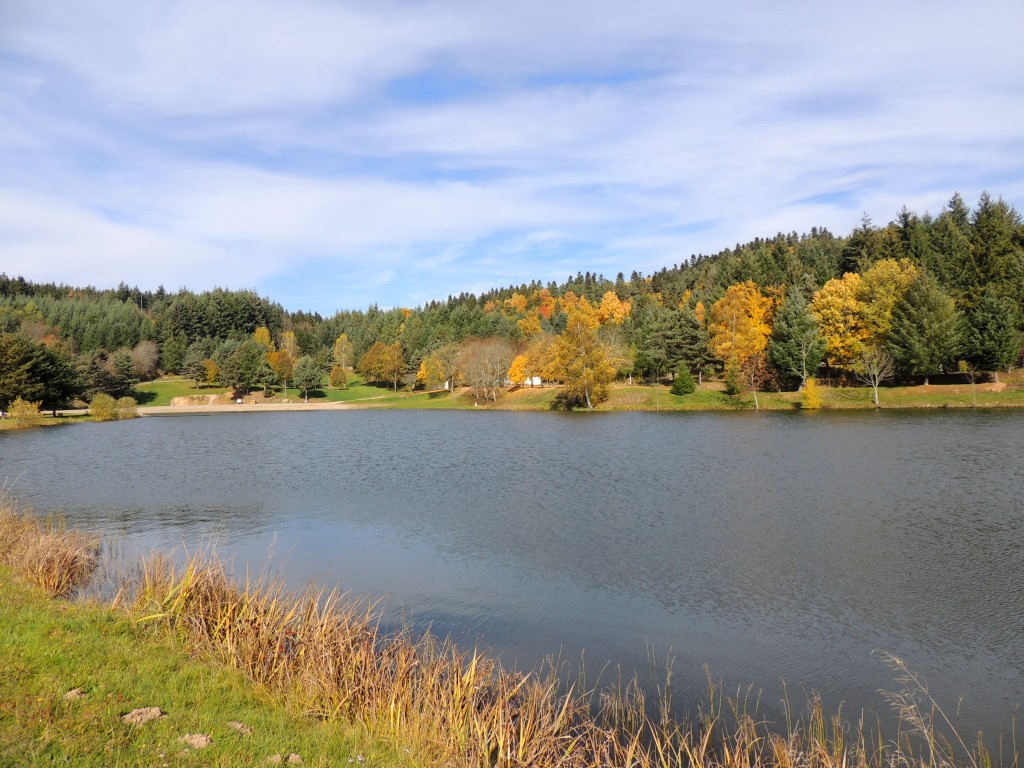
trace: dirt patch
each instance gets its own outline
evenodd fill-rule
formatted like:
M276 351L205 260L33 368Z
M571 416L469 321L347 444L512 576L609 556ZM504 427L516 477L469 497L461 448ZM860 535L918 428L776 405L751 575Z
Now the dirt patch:
M179 396L171 399L170 406L200 406L223 405L229 404L235 402L229 394L208 394L206 395L197 395Z
M180 741L193 749L199 750L208 747L212 744L213 740L211 736L204 734L186 734L180 738Z
M141 725L154 720L164 717L165 713L158 707L147 707L143 708L138 708L122 716L122 721L130 725Z
M243 735L249 735L253 733L253 729L250 727L238 721L230 721L225 724L233 730L234 730Z

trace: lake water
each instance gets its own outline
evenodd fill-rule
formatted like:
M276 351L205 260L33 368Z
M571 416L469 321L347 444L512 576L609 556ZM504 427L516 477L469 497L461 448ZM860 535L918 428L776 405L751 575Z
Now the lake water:
M1005 733L1024 696L1024 412L979 411L725 414L343 411L159 417L0 434L0 474L17 498L41 511L62 510L74 526L113 532L128 551L212 544L239 569L280 569L296 585L312 579L387 597L387 618L484 644L508 663L530 668L550 653L576 664L584 657L591 683L607 661L646 676L650 657L674 657L676 698L695 703L704 691L705 667L730 690L753 683L768 714L777 712L783 681L799 704L812 688L855 720L862 709L886 711L878 690L894 688L892 673L873 654L877 649L896 653L927 679L935 696L966 728Z

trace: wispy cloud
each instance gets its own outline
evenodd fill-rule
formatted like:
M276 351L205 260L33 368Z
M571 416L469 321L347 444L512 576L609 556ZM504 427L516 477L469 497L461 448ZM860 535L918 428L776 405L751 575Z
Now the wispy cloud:
M936 213L955 189L971 199L984 188L1024 204L1024 51L1018 41L1024 10L1017 1L868 3L852 9L792 2L715 6L668 2L372 3L77 3L67 7L12 0L0 12L0 271L68 283L254 287L291 308L325 311L369 305L412 305L455 293L587 271L649 271L756 236L823 226L845 234L866 211L883 223L903 205Z

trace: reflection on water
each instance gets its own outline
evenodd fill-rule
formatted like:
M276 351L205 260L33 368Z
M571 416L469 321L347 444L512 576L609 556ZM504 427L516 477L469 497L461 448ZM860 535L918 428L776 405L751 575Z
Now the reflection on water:
M482 642L508 661L529 667L551 652L574 661L585 648L588 666L600 668L607 659L643 672L649 652L674 655L677 686L702 689L705 664L728 683L764 686L769 709L785 679L791 691L820 690L831 705L846 701L848 713L881 706L877 690L892 686L891 675L870 653L881 648L903 656L953 709L960 695L963 722L994 733L1005 727L1024 690L1024 414L1009 412L754 414L550 414L352 411L175 417L0 434L0 475L16 482L15 495L42 510L62 509L74 525L118 532L128 550L207 543L242 569L280 568L297 584L309 579L338 581L349 590L388 595L389 616Z

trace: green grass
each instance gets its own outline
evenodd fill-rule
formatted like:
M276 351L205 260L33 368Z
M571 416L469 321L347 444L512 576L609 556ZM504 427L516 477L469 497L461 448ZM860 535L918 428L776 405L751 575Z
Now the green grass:
M191 765L216 766L263 765L271 755L297 753L307 766L358 764L357 755L365 756L365 765L385 766L409 765L397 753L371 744L354 727L319 722L272 703L248 682L240 671L204 661L184 651L167 632L154 626L136 624L124 615L104 607L53 600L14 577L6 566L0 566L0 729L0 766L130 766ZM120 717L134 708L159 706L167 717L141 726L124 725ZM213 736L212 746L198 751L187 748L179 738L193 732ZM240 721L254 730L250 735L239 734L226 723ZM86 695L76 701L64 701L64 694L79 687Z
M222 387L202 387L197 389L193 380L175 376L167 376L153 381L140 384L135 387L136 398L140 406L169 406L173 398L181 396L210 395L227 393L229 389Z

